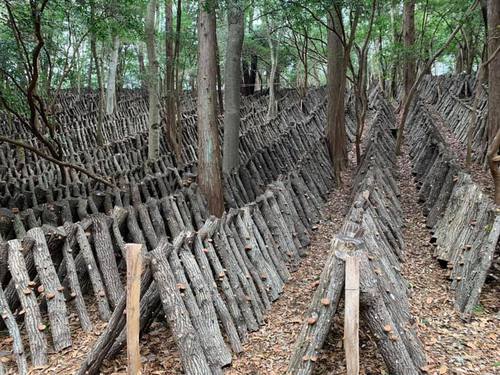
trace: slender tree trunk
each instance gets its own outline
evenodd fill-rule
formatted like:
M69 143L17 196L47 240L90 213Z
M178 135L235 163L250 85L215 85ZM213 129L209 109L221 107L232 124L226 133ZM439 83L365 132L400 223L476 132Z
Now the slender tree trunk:
M269 78L269 98L267 116L268 121L273 118L277 115L278 111L276 97L276 80L278 60L278 44L276 39L276 35L273 35L274 29L273 25L270 25L268 17L266 17L267 32L268 44L270 49L270 53L271 67Z
M139 41L137 45L137 56L138 60L139 74L141 82L141 88L146 90L147 86L146 80L145 78L147 74L146 71L144 59L144 51L143 42Z
M500 126L500 54L497 54L489 64L489 78L488 82L489 86L488 109L488 141L490 144ZM497 0L489 0L488 5L488 56L493 56L493 55L500 44L500 2Z
M128 46L120 46L119 52L118 57L119 55L118 61L116 77L116 92L120 93L123 89L124 85L125 67L126 64L125 59L126 54L128 49ZM115 94L115 96L115 107L117 103L116 96Z
M173 136L175 139L176 154L178 154L177 162L182 164L183 162L181 153L182 143L181 101L181 96L183 92L184 69L182 70L182 74L180 74L180 67L179 60L181 44L180 42L182 15L182 0L177 0L176 19L176 25L175 42L174 57L173 64L174 62L175 80L175 105L176 121L173 130Z
M391 0L391 13L392 37L394 45L400 42L400 35L398 31L398 27L397 18L399 18L399 13L398 9L400 2L397 0ZM398 53L396 53L395 60L392 64L391 75L391 94L392 99L397 97L398 78L398 74L399 58Z
M488 0L488 55L491 60L489 67L488 104L488 140L490 144L488 155L488 161L491 173L494 181L495 191L495 203L500 206L500 158L498 154L500 143L500 55L497 50L500 46L500 2L497 0Z
M217 36L216 39L216 50L217 82L217 87L218 101L217 100L218 107L218 114L223 116L224 112L223 90L222 88L222 79L220 65L220 56L218 44L217 40Z
M175 82L176 60L174 48L173 19L172 0L165 0L165 27L166 33L165 44L166 56L165 79L166 109L166 129L165 129L167 141L170 147L174 152L178 165L182 164L182 159L180 143L178 132L179 125L176 120L177 108Z
M148 144L148 159L151 161L157 160L159 156L159 134L160 130L159 117L159 66L156 54L155 42L156 24L155 20L156 16L157 0L149 0L145 21L145 27L146 45L148 61L148 71L147 80L148 86L149 106L148 131L149 129Z
M480 0L481 12L484 28L485 37L484 41L484 45L482 55L482 60L484 61L488 60L488 0ZM480 79L482 83L488 83L488 78L489 70L487 66L483 69Z
M98 91L99 95L98 100L98 111L96 131L96 139L98 146L102 146L104 143L103 125L104 111L104 92L103 81L99 62L99 58L97 53L97 49L95 35L91 34L91 52L93 57L96 74L97 79Z
M210 213L219 217L223 214L224 210L222 179L222 167L216 113L216 68L216 43L215 20L215 3L209 0L199 0L198 32L198 75L197 79L198 89L197 113L198 117L198 182L201 192L206 196Z
M108 77L106 91L106 114L109 115L113 114L115 105L116 97L116 77L118 62L120 42L118 35L113 35L113 47L111 55L108 73Z
M405 0L403 12L404 12L403 32L404 36L405 57L404 72L404 98L406 99L412 86L415 81L416 71L416 67L414 50L415 38L415 0Z
M240 117L240 108L241 96L240 92L241 80L241 55L244 36L244 0L229 0L227 4L227 15L228 27L226 47L225 66L224 71L225 75L224 80L225 109L224 120L223 164L223 172L228 173L239 166L239 139Z
M331 13L333 17L328 17L329 21L329 27L336 31L328 30L328 85L327 139L330 155L337 178L339 184L341 182L339 173L347 167L347 137L345 127L345 122L344 101L346 82L346 70L344 48L342 41L339 37L342 33L342 29L341 20L337 12L334 8Z
M90 58L87 73L87 90L92 90L92 77L93 63L92 50L90 53ZM92 36L91 37L92 39Z
M255 86L257 75L258 61L258 57L253 51L249 51L251 52L250 58L250 62L245 59L242 61L243 71L243 79L244 85L242 91L244 95L252 95L255 91ZM248 17L248 37L252 40L254 39L253 28L254 8L253 4L249 10Z
M366 113L368 108L367 88L368 74L368 52L375 14L377 7L377 0L372 0L372 7L369 22L369 27L361 49L358 46L356 49L358 53L358 74L355 74L352 64L352 60L350 60L350 65L353 77L355 81L355 92L356 96L355 105L356 120L357 122L355 139L356 161L358 165L361 163L361 141L365 126Z
M383 56L384 51L382 33L382 31L379 27L379 30L377 42L378 59L379 67L379 84L381 89L384 94L385 92L385 84L386 70L384 62L384 54Z

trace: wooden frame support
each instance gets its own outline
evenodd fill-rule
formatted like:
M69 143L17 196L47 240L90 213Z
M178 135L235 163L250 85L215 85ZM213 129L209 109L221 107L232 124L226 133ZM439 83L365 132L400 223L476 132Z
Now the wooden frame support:
M141 282L142 260L141 252L142 248L142 244L126 244L127 283L126 316L127 338L127 375L136 375L141 374L141 363L139 343L140 325L140 290Z
M345 308L344 331L344 342L347 371L347 375L359 375L359 256L347 256L345 264Z

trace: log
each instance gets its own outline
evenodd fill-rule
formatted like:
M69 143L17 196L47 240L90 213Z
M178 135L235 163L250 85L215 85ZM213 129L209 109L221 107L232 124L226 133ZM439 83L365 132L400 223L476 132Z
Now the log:
M47 341L44 331L46 327L43 323L37 301L33 291L29 285L30 281L27 269L22 255L21 244L20 240L8 240L9 266L10 272L15 284L15 289L17 293L25 314L25 325L28 335L32 362L34 366L44 366L47 362ZM22 246L31 247L33 243L28 244L25 241Z
M367 257L364 253L360 259L360 294L361 314L365 322L374 336L381 354L388 369L389 373L400 374L421 374L420 367L425 365L425 363L414 363L408 349L405 345L393 319L386 306L377 285L377 278L370 265Z
M120 279L118 268L110 235L106 218L99 216L93 216L93 236L95 253L96 253L107 294L111 308L115 308L124 292L124 288Z
M111 314L103 282L92 251L85 232L80 224L75 224L75 234L77 242L86 265L86 267L91 283L94 295L97 301L99 314L102 320L106 321L110 318Z
M63 245L63 253L69 287L69 295L72 299L76 309L82 329L86 332L92 332L93 326L88 313L79 282L75 263L69 241L67 238Z
M3 289L0 286L0 314L5 324L8 329L10 337L12 337L13 348L13 352L16 360L17 366L17 373L20 375L27 375L28 371L28 366L26 358L24 351L24 347L18 325L15 318L10 309L7 302Z
M40 284L44 289L44 295L47 305L54 348L58 352L72 345L71 337L71 333L69 329L68 313L67 313L63 289L57 276L57 273L53 264L45 238L44 232L39 228L33 228L28 231L27 235L35 240L33 248L34 260L37 272L40 279Z
M184 372L188 374L199 375L211 374L212 370L209 365L201 344L199 335L197 331L194 327L189 314L185 306L177 285L176 279L170 266L168 260L168 256L165 250L160 247L151 252L151 262L153 273L161 298L166 318L175 340L178 347Z
M126 295L123 294L108 323L105 330L100 336L87 356L78 371L78 375L94 375L99 373L100 366L112 348L116 338L120 336L126 325L124 313L126 305ZM165 237L160 242L157 249L160 254L168 256L169 252L179 248L183 243L188 233L182 232L176 238L173 245L169 244ZM145 293L150 288L153 281L153 275L150 267L146 267L141 279L141 293Z
M222 373L222 368L231 363L231 355L225 344L220 331L214 308L209 297L206 286L195 261L189 253L180 251L179 255L175 252L171 252L168 261L176 281L176 286L180 291L184 305L190 316L194 328L199 336L199 340L211 370L214 373ZM179 256L184 253L184 258L182 262ZM190 278L196 275L196 281ZM160 288L158 278L155 279ZM189 277L192 282L187 282Z
M344 288L345 272L345 268L341 253L348 249L349 244L354 243L354 239L346 239L336 236L332 241L330 254L322 273L318 285L306 314L306 320L303 324L288 366L287 374L298 374L302 375L311 374L315 363L317 361L319 353L318 351L322 346L329 332Z

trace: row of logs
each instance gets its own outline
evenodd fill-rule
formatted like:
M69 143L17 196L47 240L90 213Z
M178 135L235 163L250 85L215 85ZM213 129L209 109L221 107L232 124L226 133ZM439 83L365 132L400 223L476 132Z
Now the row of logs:
M169 168L176 165L175 159L169 151L163 137L161 144L161 158L153 163L149 162L147 158L147 134L143 131L132 137L126 137L106 145L101 148L97 148L85 143L91 136L86 133L81 135L79 144L83 145L85 151L77 152L71 144L64 144L68 149L70 162L81 165L92 172L108 177L119 186L133 182L138 182L150 175L160 173L165 174ZM18 150L4 145L0 149L0 165L4 166L0 171L3 182L0 186L0 200L3 206L25 209L40 203L50 202L50 197L46 200L40 197L36 200L31 199L26 202L26 195L34 193L40 187L48 196L47 187L65 188L68 184L71 190L74 184L86 183L96 185L84 176L80 176L72 170L66 170L63 174L58 167L29 153L25 153L25 163L16 164ZM270 121L261 118L260 122L253 118L247 120L254 124L246 128L282 128L286 132L290 123L306 121L304 115L300 114L298 109L288 110L293 107L298 108L296 104L285 105L277 118ZM266 148L278 138L284 138L277 133L270 133L263 139L260 130L244 133L241 138L241 157L245 164L258 149ZM184 169L191 174L196 163L196 147L197 142L196 127L196 120L190 115L183 127L183 144L184 162L188 159L189 163L184 163ZM324 111L324 94L323 90L312 90L308 97L313 104L320 100L323 104L313 106L311 117L321 116ZM104 188L99 183L96 189ZM289 95L282 98L288 100ZM79 128L73 133L78 134ZM264 122L268 125L260 125Z
M407 139L410 146L410 155L413 165L413 172L416 182L420 201L427 219L427 226L433 235L431 241L434 245L434 256L450 270L449 275L451 286L455 293L455 307L467 317L479 301L479 296L492 262L500 232L500 218L491 199L481 191L480 186L473 181L470 175L461 168L440 133L424 103L418 101L411 114Z
M487 127L488 99L487 88L482 87L477 98L475 98L477 87L477 82L475 77L464 74L450 76L427 76L419 92L419 97L427 99L444 119L446 124L465 148L468 142L469 132L471 136L472 159L482 165L485 163L488 144L487 133Z
M392 135L395 119L392 111L383 98L378 97L374 106L378 110L372 123L363 158L354 181L353 203L341 230L333 237L330 254L322 273L299 335L286 374L311 374L327 336L332 328L333 319L343 295L345 279L345 262L348 257L355 256L360 259L360 283L359 298L362 323L366 324L375 339L375 341L390 374L422 374L420 368L425 365L426 359L422 344L416 335L416 323L411 315L407 297L408 287L400 272L400 264L404 258L404 245L402 235L402 211L399 200L399 192L395 176L396 163L395 142Z

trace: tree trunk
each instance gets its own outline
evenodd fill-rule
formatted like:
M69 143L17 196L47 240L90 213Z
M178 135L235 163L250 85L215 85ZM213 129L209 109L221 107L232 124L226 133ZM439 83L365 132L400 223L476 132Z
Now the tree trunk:
M218 108L218 114L223 116L224 112L223 90L222 88L222 79L220 65L220 54L218 45L217 36L216 37L216 64L217 70L216 68L217 78L217 86L218 102L217 100Z
M497 54L489 64L489 78L488 82L489 86L488 115L488 140L490 144L500 127L500 54ZM497 0L489 0L488 5L488 56L492 56L500 45L500 31L499 27L500 23L500 2Z
M344 99L346 83L346 68L343 44L339 37L342 33L341 19L340 19L337 11L333 9L329 18L329 27L336 31L328 30L328 101L327 124L327 139L329 152L338 181L340 182L340 172L346 168L347 162L347 138L345 125Z
M98 101L98 114L96 130L96 138L98 146L102 146L104 143L103 127L104 107L104 94L103 81L98 57L97 52L96 40L95 35L91 35L91 50L94 62L97 79L99 96Z
M239 166L239 139L240 117L240 105L241 99L240 95L241 77L241 54L244 35L244 5L242 0L229 0L227 6L227 13L228 27L224 73L225 103L224 126L223 159L223 170L226 174Z
M109 115L113 114L115 105L116 97L116 77L118 62L120 42L118 35L113 35L113 48L109 65L107 85L106 92L106 114Z
M500 55L497 50L500 45L500 2L497 0L488 0L488 56L493 60L489 63L488 106L488 140L490 144L488 155L488 160L495 187L495 204L500 205L500 170L499 172L500 160L498 154L500 143L499 137L500 129Z
M488 60L488 0L480 0L481 12L483 22L484 26L484 31L485 35L483 51L482 56L482 60L484 61ZM481 83L488 83L488 73L489 71L487 65L483 70L481 77L480 76Z
M404 21L403 25L404 41L405 53L404 76L404 87L405 99L408 97L410 89L415 81L416 72L415 55L413 50L415 42L415 0L406 0L404 3Z
M148 74L147 78L149 102L148 125L149 134L148 139L148 159L151 161L158 159L159 155L159 91L158 72L159 68L155 48L155 23L157 0L149 0L146 14L145 25L146 45L148 60Z
M210 213L220 217L224 211L221 159L216 114L216 62L215 4L207 0L199 0L198 34L198 74L197 78L198 92L197 110L198 120L198 183L201 191L207 199Z
M144 59L144 49L142 41L139 41L137 47L137 54L139 70L139 74L141 82L141 88L146 90L147 86L145 77L147 76Z
M392 40L393 44L396 44L400 42L401 35L398 32L397 18L399 17L399 10L398 12L399 5L399 1L395 0L392 0L391 5L391 20L393 37ZM399 64L397 51L395 59L392 64L391 75L391 98L397 98L398 72L398 68Z
M165 79L166 109L166 130L167 143L174 152L178 166L182 161L181 149L180 145L179 124L177 124L176 117L177 112L176 107L177 102L176 100L175 75L177 58L174 49L172 0L165 0L165 24L166 36L165 40L166 54Z
M91 52L87 73L87 89L89 92L92 88L92 73L93 61L92 54Z
M268 17L266 17L267 33L268 42L270 50L271 69L269 79L269 98L267 116L268 121L273 118L277 115L278 111L276 97L276 77L278 61L278 45L275 35L272 35L274 27L271 24L270 26Z

